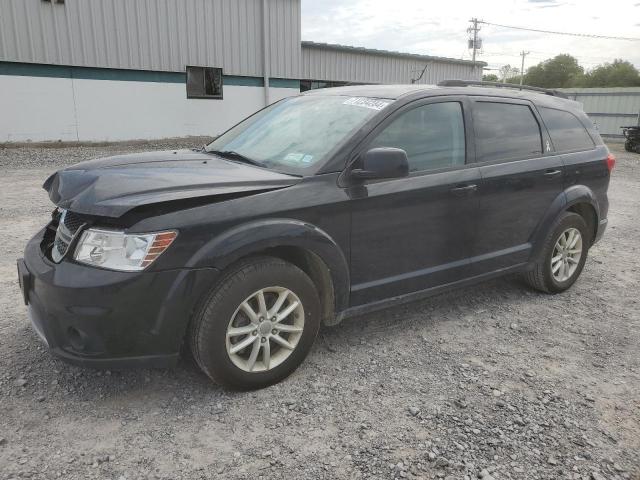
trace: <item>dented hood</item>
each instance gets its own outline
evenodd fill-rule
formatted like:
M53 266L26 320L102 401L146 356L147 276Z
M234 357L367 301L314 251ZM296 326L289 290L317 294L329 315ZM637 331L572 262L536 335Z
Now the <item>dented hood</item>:
M201 151L179 150L130 154L86 161L59 171L47 179L43 186L52 201L59 207L83 214L112 217L119 217L133 208L144 205L192 198L270 190L289 186L299 182L302 178L224 159Z

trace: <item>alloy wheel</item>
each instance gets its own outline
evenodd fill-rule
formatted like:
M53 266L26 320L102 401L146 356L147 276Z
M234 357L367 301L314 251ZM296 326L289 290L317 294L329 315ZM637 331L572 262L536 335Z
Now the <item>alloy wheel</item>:
M559 282L564 282L571 278L577 269L582 255L582 237L580 231L575 228L570 228L561 233L555 245L551 259L551 271L555 280Z
M258 290L245 299L236 309L229 322L226 334L226 348L228 356L237 367L247 372L263 372L275 368L287 359L295 349L299 342L303 332L305 316L302 303L295 293L284 287L273 286Z

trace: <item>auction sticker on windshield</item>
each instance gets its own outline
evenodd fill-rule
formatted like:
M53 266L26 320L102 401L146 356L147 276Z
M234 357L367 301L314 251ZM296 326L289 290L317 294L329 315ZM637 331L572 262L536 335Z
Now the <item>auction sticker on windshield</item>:
M299 153L292 153L287 154L284 158L284 162L292 165L305 164L307 165L312 163L313 159L313 156L309 154Z
M342 103L346 105L351 105L358 106L375 110L381 110L389 104L391 103L391 101L382 99L375 98L361 97L350 97Z

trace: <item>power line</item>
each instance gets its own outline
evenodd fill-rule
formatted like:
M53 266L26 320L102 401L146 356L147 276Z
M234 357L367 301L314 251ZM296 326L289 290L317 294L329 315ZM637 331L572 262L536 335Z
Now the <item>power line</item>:
M587 67L599 66L605 63L611 63L611 60L622 57L616 55L610 56L587 56L579 54L572 56L576 57L580 64ZM494 51L482 51L483 55L494 58L505 57L512 59L521 56L521 53L516 52ZM544 52L531 50L530 53L535 55L528 55L528 58L540 61L550 60L553 57L558 55L558 52ZM504 61L497 60L494 62L489 61L489 64L502 64Z
M614 59L620 56L586 56L579 54L571 55L576 57L581 64L600 64L610 62ZM528 51L532 54L529 58L540 60L547 60L560 54L559 52L546 52ZM482 51L483 55L490 57L519 57L522 53L514 52Z
M505 25L482 21L478 20L477 23L480 23L497 27L519 30L550 34L571 36L580 37L594 38L601 39L620 40L629 41L640 41L640 38L626 37L609 36L590 34L576 33L553 31L544 30L525 27Z
M502 51L497 51L492 50L488 51L482 50L483 55L498 56L519 56L521 52L508 51L500 50ZM559 51L546 51L530 50L530 53L535 54L536 58L541 55L548 56L552 55L557 55ZM606 60L612 58L612 55L600 56L592 56L578 55L582 58L586 58L600 60Z

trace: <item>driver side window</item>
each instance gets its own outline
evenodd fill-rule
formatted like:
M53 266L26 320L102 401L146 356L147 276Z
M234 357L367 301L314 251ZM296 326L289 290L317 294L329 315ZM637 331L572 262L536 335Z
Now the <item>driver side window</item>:
M464 165L466 148L465 143L465 133L462 106L459 102L444 102L419 106L401 114L394 120L374 139L369 148L386 147L393 147L405 150L407 154L410 171L425 171L459 165Z

